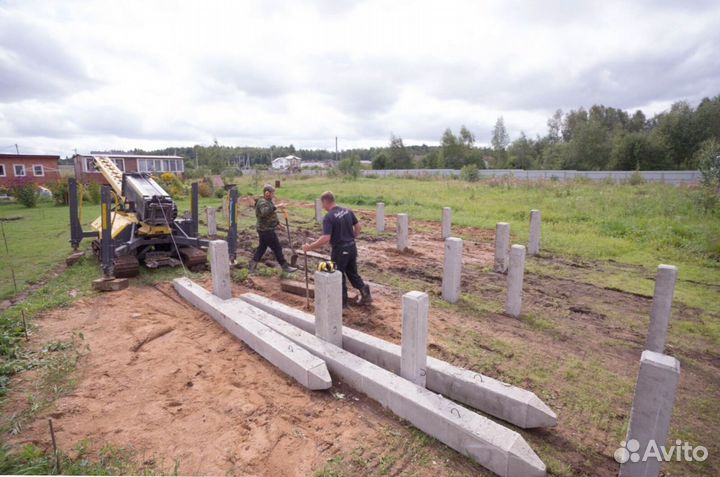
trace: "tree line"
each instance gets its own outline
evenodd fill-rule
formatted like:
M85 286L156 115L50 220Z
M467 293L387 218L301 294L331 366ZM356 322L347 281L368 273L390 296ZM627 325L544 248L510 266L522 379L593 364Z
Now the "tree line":
M450 129L446 129L441 138L439 147L430 147L425 154L411 158L409 151L403 150L402 139L392 136L388 148L377 155L373 161L374 169L421 168L446 168L457 169L471 165L483 168L597 170L664 170L697 169L705 152L716 149L720 139L720 95L713 98L704 98L695 109L685 101L676 102L668 110L649 118L639 109L632 114L617 108L595 105L587 110L582 107L565 113L558 109L547 121L547 134L530 138L523 132L511 142L503 117L499 117L491 133L491 147L476 147L474 134L463 125L456 137Z
M618 108L595 105L586 110L582 107L565 112L558 109L547 121L547 134L529 137L523 132L511 141L502 116L498 118L492 131L490 146L478 146L474 134L463 125L455 135L449 127L442 133L439 146L405 145L400 136L392 135L386 147L348 149L338 152L320 149L297 149L293 146L245 147L220 145L216 139L211 146L172 147L151 151L136 150L126 152L138 154L174 154L185 158L186 171L201 167L217 174L233 169L269 166L273 158L296 154L305 161L328 162L351 158L355 161L371 161L373 169L447 168L460 169L466 166L489 168L601 170L661 170L698 169L703 151L715 150L720 142L720 95L704 99L695 108L685 101L678 101L667 110L648 118L641 110L630 113Z

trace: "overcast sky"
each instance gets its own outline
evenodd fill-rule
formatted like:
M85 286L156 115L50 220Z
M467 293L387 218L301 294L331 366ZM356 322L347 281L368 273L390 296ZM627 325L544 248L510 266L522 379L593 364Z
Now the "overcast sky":
M214 137L223 145L293 145L308 148L333 148L336 134L341 148L386 145L391 132L402 137L406 144L437 144L445 128L466 125L481 144L488 143L496 117L503 115L512 140L523 130L529 135L546 134L546 121L554 110L604 105L656 114L682 98L695 105L702 97L720 95L720 1L445 1L422 2L321 0L317 1L200 2L120 1L0 1L0 152L14 152L15 142L22 152L65 154L101 149L153 148L211 143Z

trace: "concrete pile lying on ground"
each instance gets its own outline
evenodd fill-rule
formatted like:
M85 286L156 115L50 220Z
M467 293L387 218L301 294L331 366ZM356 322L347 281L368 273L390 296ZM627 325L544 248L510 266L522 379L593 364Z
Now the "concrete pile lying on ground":
M532 392L502 382L475 372L454 366L448 363L432 357L427 357L427 367L426 388L472 407L522 428L552 427L557 425L557 416L545 403ZM401 352L400 346L347 327L343 327L343 348L352 353L396 374L400 374ZM312 315L253 293L246 293L239 298L252 305L310 333L315 333L315 319Z
M545 465L533 451L521 435L451 401L343 349L317 337L240 299L221 300L200 286L185 278L174 279L174 286L181 296L218 321L253 320L276 333L324 361L331 372L357 390L392 410L396 415L407 420L416 427L501 476L545 476Z

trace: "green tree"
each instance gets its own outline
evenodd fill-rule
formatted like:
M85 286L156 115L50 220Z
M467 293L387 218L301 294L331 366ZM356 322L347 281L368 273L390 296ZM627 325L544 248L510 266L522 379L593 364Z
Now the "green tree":
M464 156L463 145L459 139L455 136L448 127L443 134L441 142L443 162L447 168L454 169L460 169L464 164Z
M212 146L208 147L202 147L199 149L198 160L200 164L208 167L213 174L220 174L225 167L226 164L221 153L221 147L216 139L215 139Z
M502 116L497 118L496 123L493 129L491 142L492 146L495 151L504 151L510 142L510 139L505 127L504 120Z
M441 152L436 151L434 150L425 155L421 160L421 168L428 169L438 169L445 168L444 161Z
M377 170L382 170L387 168L388 159L386 154L381 152L372 160L372 169Z
M464 161L465 165L473 165L479 169L486 169L485 157L484 151L476 148L472 148L467 151Z
M629 122L628 127L628 131L633 132L639 132L645 130L647 121L645 114L641 110L637 110L633 115Z
M387 165L387 169L413 169L412 160L403 143L402 138L391 135Z
M566 114L563 120L562 127L562 137L564 141L568 142L573 139L576 129L587 122L588 118L587 112L581 107L577 111L573 110Z
M541 169L550 170L554 170L562 168L565 151L567 144L560 142L556 143L551 143L545 144L539 156L539 165Z
M469 148L473 147L475 141L475 137L463 124L460 129L459 138L459 142L464 146Z
M562 138L561 134L562 130L562 118L563 114L561 109L557 109L551 118L547 120L548 132L548 141L553 144L559 142Z
M611 155L610 168L614 170L621 170L628 171L637 169L644 170L657 170L666 169L670 167L659 158L664 158L661 148L655 143L650 135L644 132L631 132L617 135L614 140Z
M720 94L712 99L704 98L700 103L695 111L695 126L699 139L702 141L712 138L720 140Z
M700 142L700 136L694 122L693 111L690 105L685 101L680 101L673 104L669 112L661 114L657 119L657 126L654 133L662 146L668 159L674 168L694 168L693 159L694 154Z
M564 169L591 170L601 170L607 168L609 163L612 146L609 140L609 134L600 122L594 121L587 121L579 123L573 130L572 139L565 150L565 153L562 164Z
M709 189L713 191L717 194L720 194L720 140L715 138L711 138L704 141L699 147L695 159L702 174L703 178L703 184Z
M528 140L524 132L521 132L520 137L513 142L508 149L508 153L511 166L517 169L530 169L534 161L534 154L532 141Z

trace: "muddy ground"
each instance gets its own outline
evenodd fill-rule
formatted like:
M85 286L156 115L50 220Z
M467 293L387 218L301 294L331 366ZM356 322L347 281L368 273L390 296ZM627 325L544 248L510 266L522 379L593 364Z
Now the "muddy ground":
M46 412L24 426L10 441L48 446L46 417L53 417L61 448L69 451L83 439L135 449L147 463L179 462L179 473L200 475L219 474L299 475L322 473L410 475L488 474L483 468L409 427L365 397L339 383L331 392L308 392L202 314L183 303L167 282L153 286L134 285L128 290L77 302L73 308L51 312L42 319L30 345L35 347L82 332L90 350L80 361L77 387ZM429 354L534 391L560 415L558 428L521 431L554 474L617 475L618 465L611 456L623 435L648 323L649 298L549 276L526 273L523 318L515 319L503 315L504 276L492 272L494 231L468 228L453 230L465 239L462 299L458 305L445 305L439 298L443 255L438 223L412 221L410 250L399 254L394 245L394 217L387 217L386 233L365 235L359 243L361 272L371 281L375 300L371 307L352 307L344 313L344 324L399 344L401 327L401 294L414 288L432 293ZM707 407L719 402L720 353L693 343L671 341L668 352L682 360L683 370L671 435L703 436L712 456L720 436L706 416ZM278 275L266 272L234 285L234 295L250 290L302 309L304 298L280 291ZM25 373L15 382L5 414L17 412L27 405L26 392L32 387L33 373ZM318 235L319 227L310 221L296 227L296 245ZM578 268L575 262L545 254L533 259L538 265ZM248 257L256 238L250 230L239 234L239 257ZM674 311L690 321L701 311L677 305ZM374 213L357 212L368 228L374 228ZM699 468L708 473L720 472L716 460ZM583 264L591 274L608 265ZM691 472L697 467L668 467L669 471ZM273 266L269 251L265 262Z

